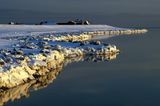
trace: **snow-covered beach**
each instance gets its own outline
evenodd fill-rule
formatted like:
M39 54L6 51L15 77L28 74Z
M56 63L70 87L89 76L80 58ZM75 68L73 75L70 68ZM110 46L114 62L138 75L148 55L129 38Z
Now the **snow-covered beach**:
M48 73L51 69L55 69L62 65L66 58L73 58L78 57L93 56L98 57L100 56L109 58L114 56L115 54L119 53L119 49L114 45L110 44L106 44L99 41L88 41L95 37L101 35L106 35L106 37L109 37L117 35L141 33L145 33L148 31L145 29L135 29L119 28L106 25L0 25L0 65L1 63L0 70L0 88L11 88L27 82L34 79L38 76L43 76Z

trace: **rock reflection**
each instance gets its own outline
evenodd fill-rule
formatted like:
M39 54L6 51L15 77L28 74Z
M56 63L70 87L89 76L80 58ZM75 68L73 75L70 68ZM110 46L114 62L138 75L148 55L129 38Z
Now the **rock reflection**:
M27 83L19 85L19 86L9 89L3 90L0 91L0 106L2 106L7 102L12 101L23 98L24 97L29 97L29 95L32 88L33 91L41 89L46 87L55 80L57 75L61 72L62 68L62 64L61 67L60 67L57 69L52 70L44 76L36 77L38 78Z
M74 58L66 58L64 62L64 63L59 65L58 68L54 69L51 69L46 75L42 76L36 76L36 79L33 80L26 83L20 85L13 88L7 89L0 89L0 106L2 106L6 104L8 102L18 100L24 98L29 97L29 96L31 92L32 91L36 91L43 88L47 87L49 84L53 83L53 82L60 73L62 71L63 67L67 65L68 64L75 62L84 61L91 62L108 61L114 59L116 59L117 54L109 54L111 55L107 55L103 56L105 55L89 56L81 56Z

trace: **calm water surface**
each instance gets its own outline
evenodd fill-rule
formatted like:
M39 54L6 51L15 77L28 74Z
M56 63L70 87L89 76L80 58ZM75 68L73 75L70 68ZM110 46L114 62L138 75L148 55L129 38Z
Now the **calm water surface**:
M121 36L108 39L103 39L104 42L114 44L119 48L121 52L115 60L108 61L95 63L96 62L83 62L73 63L68 65L64 67L60 75L58 75L56 80L47 87L43 89L31 92L28 98L25 97L18 100L12 102L10 101L5 104L5 106L160 106L160 37L160 25L159 0L116 0L68 0L68 3L64 0L26 0L28 1L20 0L16 0L11 2L10 0L0 0L0 23L7 23L10 21L14 21L22 23L38 23L42 20L48 19L62 22L75 19L77 18L88 19L93 23L98 24L107 24L115 26L124 27L142 27L146 28L150 27L157 27L156 29L152 29L147 33L142 35L132 36Z
M23 98L14 102L10 102L6 103L6 106L42 106L46 105L51 106L51 105L58 106L89 106L87 105L96 106L155 106L159 106L160 104L159 98L160 98L160 55L160 43L159 38L160 30L150 30L149 32L143 35L131 36L121 36L108 39L103 39L103 41L109 43L117 45L121 52L116 59L106 62L97 62L99 63L91 62L83 62L73 63L68 65L64 68L62 73L58 76L56 80L46 88L37 91L31 92L29 98Z

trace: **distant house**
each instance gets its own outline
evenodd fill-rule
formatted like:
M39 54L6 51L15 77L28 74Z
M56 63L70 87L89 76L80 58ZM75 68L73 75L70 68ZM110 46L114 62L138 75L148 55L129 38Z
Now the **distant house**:
M87 20L83 20L85 21L77 19L74 21L70 21L63 23L56 23L59 25L89 25L91 23Z
M22 25L23 23L11 22L7 23L10 25Z
M45 21L41 21L38 25L55 25L56 23L57 22L46 20Z

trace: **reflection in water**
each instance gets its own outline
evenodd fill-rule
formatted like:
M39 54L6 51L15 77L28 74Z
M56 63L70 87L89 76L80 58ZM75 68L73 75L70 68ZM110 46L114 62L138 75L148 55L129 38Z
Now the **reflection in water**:
M23 98L24 97L29 97L30 89L37 90L44 88L55 80L57 75L61 72L62 68L62 64L61 67L57 68L59 69L55 69L51 70L48 74L47 72L47 75L43 76L40 77L27 83L23 84L13 88L1 91L0 94L0 106L2 105L2 106L7 102L11 100L12 101Z
M108 61L114 59L116 59L117 54L113 54L111 55L107 55L103 56L101 55L93 56L89 56L73 58L68 58L64 60L66 61L62 64L60 64L60 65L57 69L53 69L45 75L43 76L37 76L37 78L36 79L31 81L27 83L22 84L16 87L9 89L1 89L0 92L0 106L2 106L7 102L16 100L20 99L24 97L29 97L29 95L31 91L31 90L35 91L46 87L53 82L56 78L56 76L58 76L62 70L63 66L67 66L65 65L75 62L84 61L93 62L104 61Z

